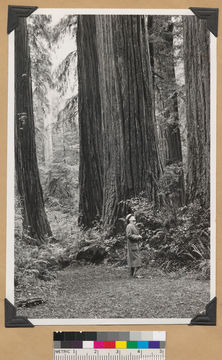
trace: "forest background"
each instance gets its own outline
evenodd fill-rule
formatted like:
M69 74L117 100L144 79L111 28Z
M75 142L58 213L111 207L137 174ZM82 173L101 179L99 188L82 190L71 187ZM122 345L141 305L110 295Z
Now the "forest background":
M57 271L66 267L100 263L110 266L121 267L126 265L125 215L131 212L135 212L142 236L141 250L144 266L182 274L190 271L199 279L209 279L210 275L210 82L209 35L204 22L195 17L143 16L66 16L54 25L52 17L32 15L28 24L23 20L17 33L17 54L22 51L23 56L17 56L16 168L15 269L15 281L18 304L26 305L32 303L29 299L30 289L42 289L42 282L55 280ZM73 43L69 51L64 58L63 44Z

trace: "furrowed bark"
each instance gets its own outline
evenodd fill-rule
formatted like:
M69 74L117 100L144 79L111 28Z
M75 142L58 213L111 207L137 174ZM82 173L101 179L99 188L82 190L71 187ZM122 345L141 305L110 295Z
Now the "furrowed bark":
M93 38L91 51L85 52L81 48L79 55L79 67L83 65L87 58L94 70L96 76L91 84L90 74L84 78L83 71L79 71L79 83L82 89L79 95L84 108L89 108L94 101L95 93L99 92L96 97L97 103L100 110L98 108L97 121L93 116L91 125L89 117L81 115L81 125L85 124L84 128L95 126L101 114L101 127L97 126L100 136L92 130L87 134L81 133L81 142L87 143L99 140L102 147L97 149L100 158L96 160L97 165L103 163L103 197L101 197L102 215L102 221L105 228L115 228L118 218L123 215L126 210L121 206L128 197L138 195L141 191L145 191L150 201L156 201L156 182L159 176L160 168L157 152L154 122L154 110L153 87L150 59L146 18L135 16L101 16L89 17L81 16L80 24L91 21L90 34ZM84 153L80 161L87 162L87 153ZM98 181L97 173L92 171L94 182ZM81 27L82 32L90 31L86 25ZM79 41L79 46L86 46L87 42ZM83 177L86 172L82 163L81 167ZM87 98L91 103L86 107ZM88 202L87 194L83 202ZM86 189L83 184L82 191ZM89 36L85 33L81 36ZM96 91L92 91L94 85ZM87 211L85 206L83 211Z
M42 242L48 236L52 235L45 211L44 206L43 195L39 177L39 173L36 154L35 133L33 110L32 90L30 66L30 58L26 20L23 18L19 18L19 25L15 31L15 119L15 163L17 183L17 187L21 200L23 216L23 226L24 234L37 239Z
M205 21L199 19L195 16L190 17L184 17L183 21L184 27L184 47L186 94L186 107L188 142L188 170L186 182L186 199L187 203L192 202L196 199L199 199L200 203L207 207L210 207L210 73L209 32L207 29Z
M79 125L80 149L79 186L80 190L79 209L80 213L79 220L79 224L87 227L92 226L93 222L100 219L102 211L103 197L103 142L101 116L101 103L99 87L98 60L96 40L96 31L95 16L86 16L78 16L77 44L78 50L78 68L79 90Z

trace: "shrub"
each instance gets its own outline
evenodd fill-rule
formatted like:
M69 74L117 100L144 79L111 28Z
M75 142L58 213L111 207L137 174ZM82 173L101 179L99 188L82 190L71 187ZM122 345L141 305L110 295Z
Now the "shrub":
M136 215L137 221L141 222L141 231L143 238L142 250L147 249L152 255L148 255L147 250L143 252L144 256L149 257L143 261L148 264L151 256L155 260L155 264L169 271L181 268L192 269L201 272L204 278L209 277L210 242L210 230L209 232L210 218L209 209L203 208L197 200L187 206L176 208L176 213L174 216L174 211L170 212L164 207L158 210L143 196L131 199L131 205Z

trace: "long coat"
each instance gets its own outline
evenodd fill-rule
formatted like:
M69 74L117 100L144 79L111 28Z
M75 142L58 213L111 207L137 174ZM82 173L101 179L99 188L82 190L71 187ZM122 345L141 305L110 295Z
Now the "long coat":
M136 226L132 224L128 224L126 228L127 246L127 256L128 266L133 267L138 267L142 265L141 256L140 258L139 249L139 245L138 243L141 238L139 234L139 232Z

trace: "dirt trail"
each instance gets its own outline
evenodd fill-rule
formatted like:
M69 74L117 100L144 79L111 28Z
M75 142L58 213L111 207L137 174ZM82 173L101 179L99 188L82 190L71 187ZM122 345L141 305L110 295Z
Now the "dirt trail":
M44 286L44 296L47 300L46 303L32 308L18 309L18 314L23 314L31 318L113 318L117 317L122 318L136 318L140 317L147 318L168 318L172 317L187 318L191 318L198 313L205 309L205 305L209 302L209 281L197 280L188 276L180 276L176 273L166 275L152 268L143 271L144 279L130 279L128 273L128 268L117 268L103 265L99 266L85 266L80 266L70 267L59 272L57 280ZM35 288L30 294L34 296L38 295Z

